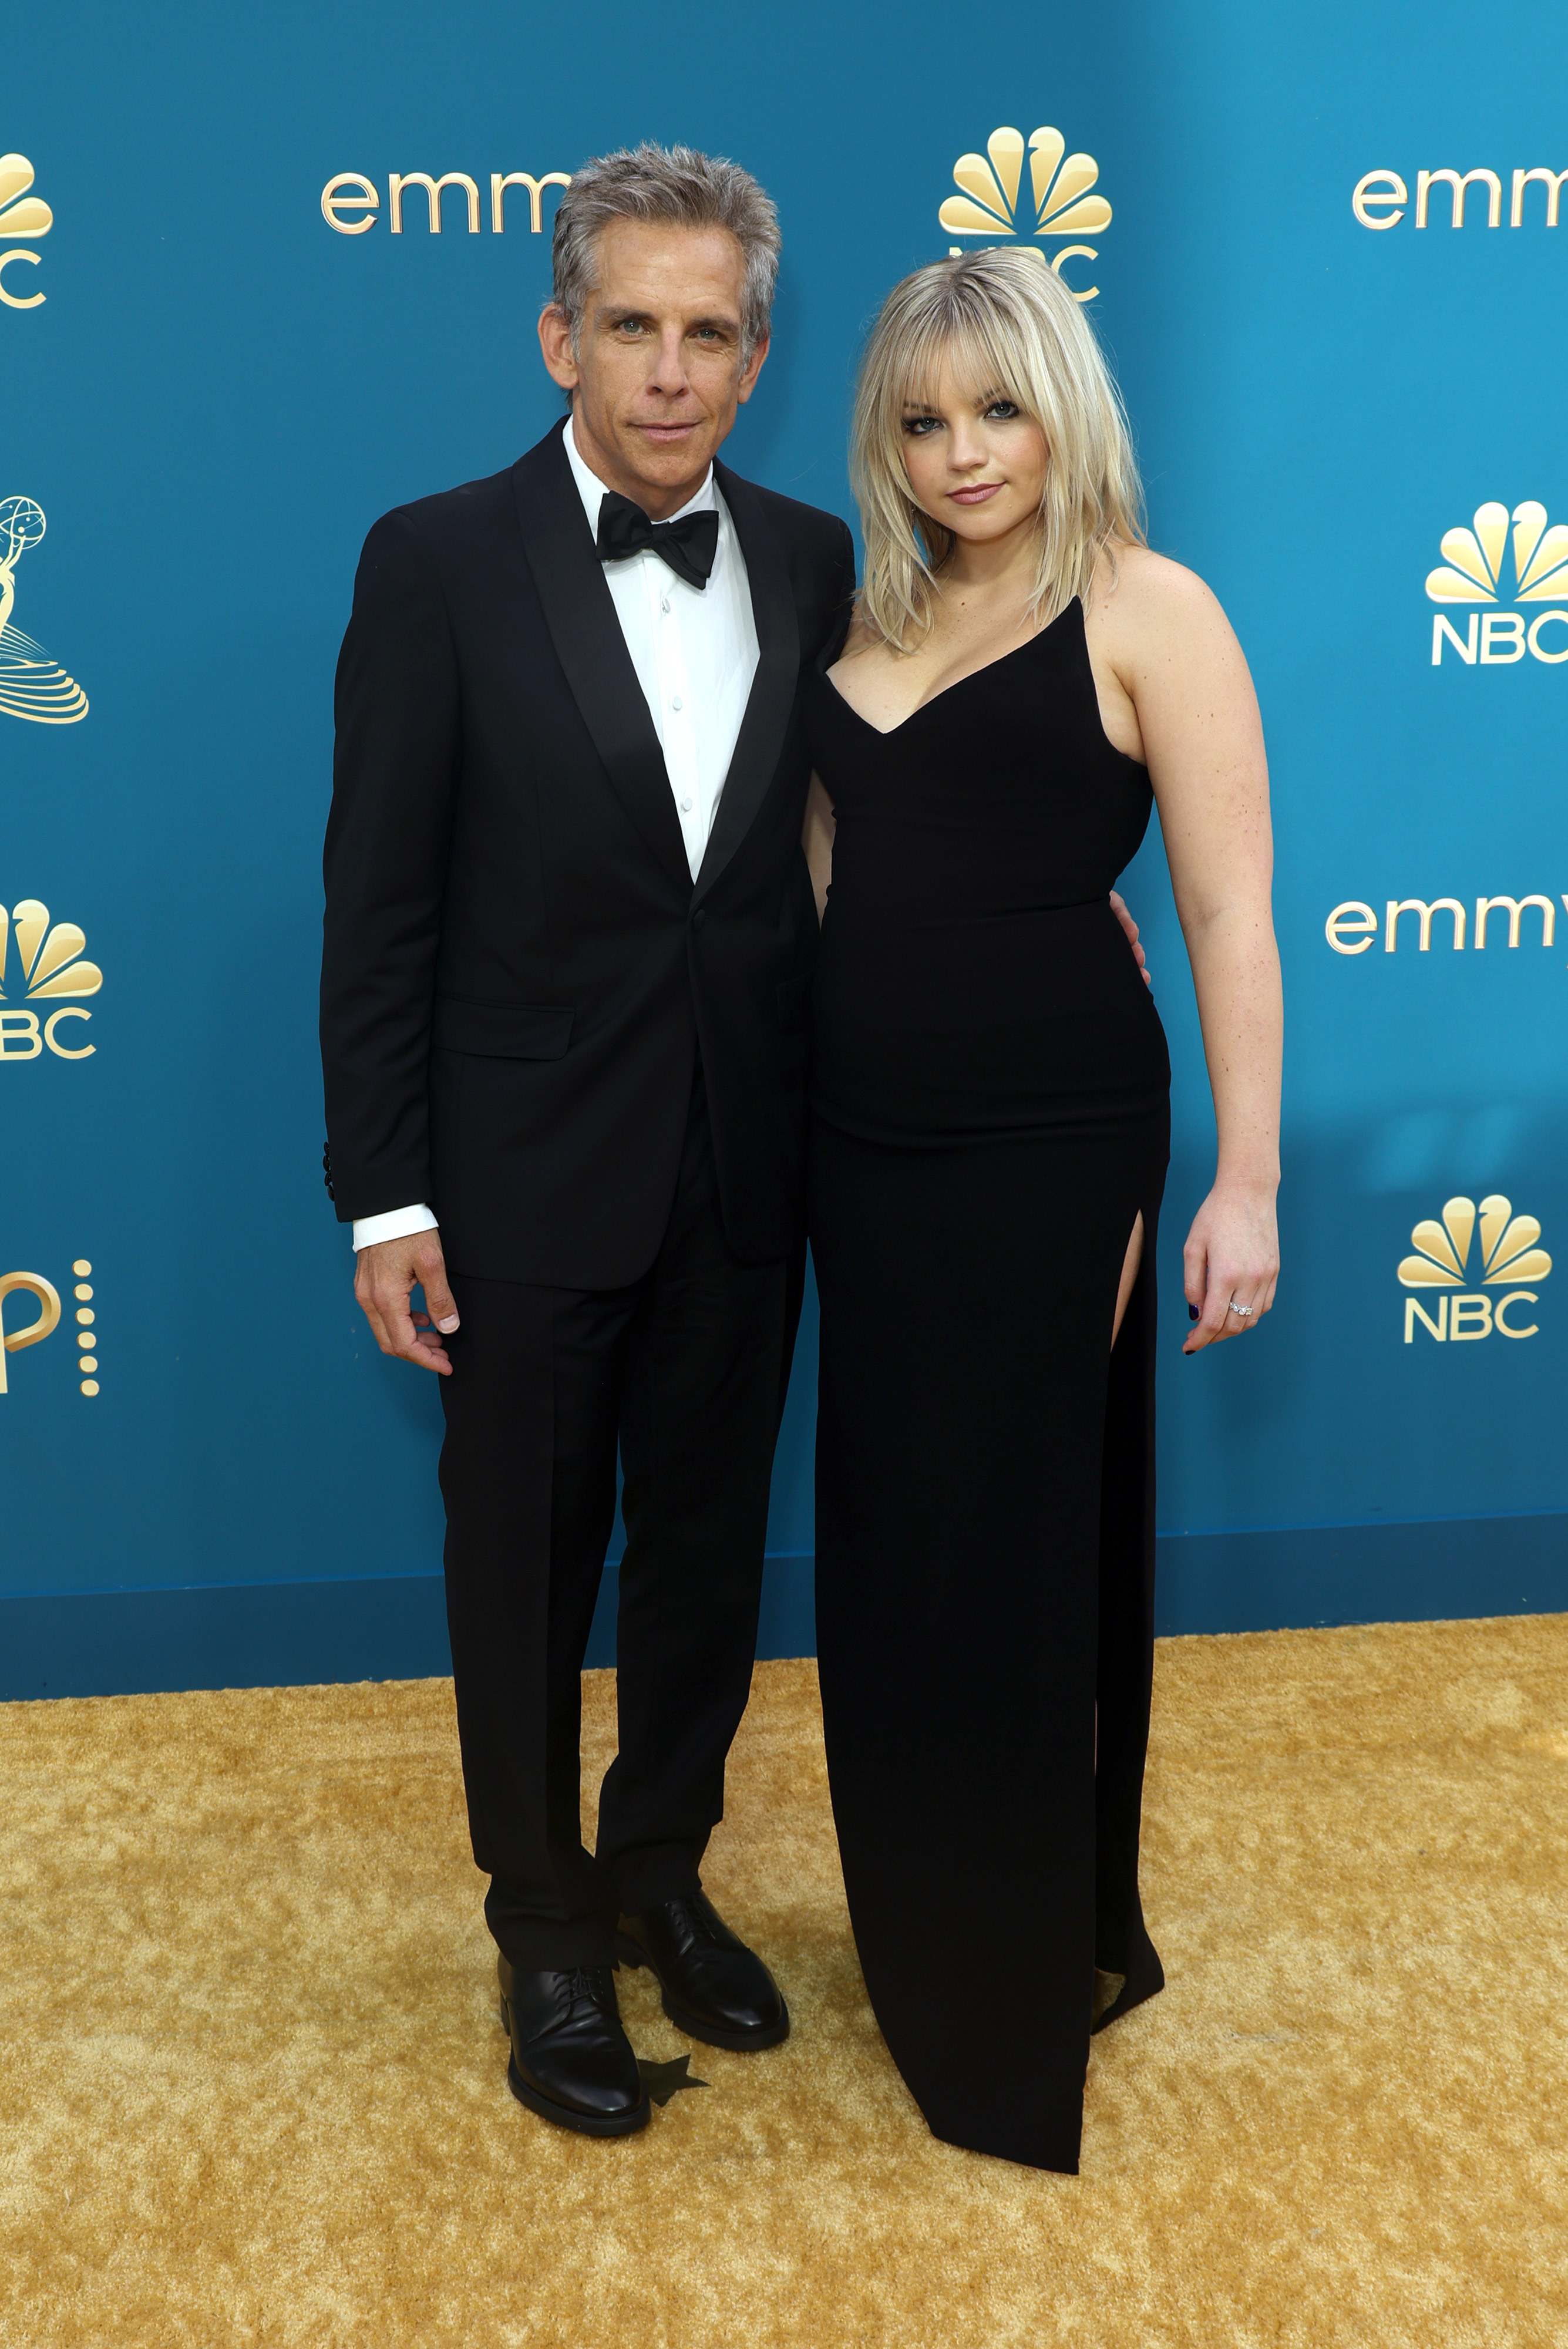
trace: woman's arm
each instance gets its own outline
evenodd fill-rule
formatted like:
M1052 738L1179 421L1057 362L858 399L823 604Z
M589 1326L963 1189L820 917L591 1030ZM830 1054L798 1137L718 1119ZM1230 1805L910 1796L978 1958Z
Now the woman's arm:
M835 819L833 808L818 775L814 771L809 784L802 841L812 879L819 923L824 919L828 888L831 882Z
M1178 909L1192 968L1216 1116L1219 1154L1214 1185L1195 1219L1184 1250L1186 1299L1199 1315L1183 1350L1189 1352L1252 1327L1272 1303L1279 1265L1275 1196L1278 1185L1282 1009L1279 960L1270 909L1272 859L1266 760L1255 692L1240 647L1216 598L1193 574L1143 550L1127 550L1115 591L1100 605L1100 646L1130 702L1158 802ZM1253 1310L1244 1317L1231 1310L1232 1300Z

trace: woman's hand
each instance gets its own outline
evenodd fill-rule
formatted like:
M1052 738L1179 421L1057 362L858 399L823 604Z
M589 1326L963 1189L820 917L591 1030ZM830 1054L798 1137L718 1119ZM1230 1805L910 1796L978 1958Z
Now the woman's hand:
M1152 978L1147 967L1145 952L1139 942L1139 930L1119 892L1112 890L1109 896L1110 907L1123 929L1147 987L1152 988Z
M814 771L809 782L802 843L810 870L819 924L824 920L832 875L832 863L836 822L833 807L819 777Z
M1279 1244L1273 1185L1253 1187L1218 1181L1195 1216L1184 1250L1184 1288L1190 1313L1196 1309L1196 1321L1182 1350L1187 1355L1253 1329L1272 1306L1279 1268Z

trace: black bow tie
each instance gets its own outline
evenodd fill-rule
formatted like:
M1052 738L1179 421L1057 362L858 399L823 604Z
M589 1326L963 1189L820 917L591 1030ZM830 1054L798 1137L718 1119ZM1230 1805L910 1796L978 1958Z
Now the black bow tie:
M659 556L677 575L699 590L704 589L716 556L719 516L712 509L657 523L634 502L612 491L606 491L601 503L597 529L597 553L604 562L620 561L649 550Z

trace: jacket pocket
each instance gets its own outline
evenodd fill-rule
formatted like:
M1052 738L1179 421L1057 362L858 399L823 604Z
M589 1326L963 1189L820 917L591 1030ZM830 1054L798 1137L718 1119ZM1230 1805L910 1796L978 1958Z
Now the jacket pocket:
M556 1060L566 1055L575 1016L571 1008L529 1006L452 996L437 996L434 1008L433 1041L438 1047L483 1057L523 1060Z
M803 1032L809 1025L813 974L809 971L779 984L776 992L778 1023L781 1032L787 1035Z

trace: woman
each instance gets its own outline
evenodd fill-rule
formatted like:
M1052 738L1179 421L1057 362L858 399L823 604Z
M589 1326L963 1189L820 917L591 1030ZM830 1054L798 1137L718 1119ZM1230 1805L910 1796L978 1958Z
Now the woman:
M1137 1898L1137 1840L1152 1659L1154 1253L1169 1130L1165 1035L1107 896L1158 804L1202 1020L1218 1130L1218 1173L1185 1245L1189 1354L1253 1330L1274 1298L1281 1012L1265 761L1256 702L1241 649L1209 589L1143 544L1136 470L1119 403L1084 312L1033 252L986 250L922 268L892 291L870 338L857 390L851 462L866 541L865 583L844 657L811 680L806 713L816 764L805 833L824 924L815 999L810 1228L822 1309L816 1551L820 1671L833 1796L853 1922L871 2000L895 2059L939 2137L1056 2171L1076 2171L1089 2035L1163 1986Z

